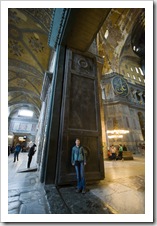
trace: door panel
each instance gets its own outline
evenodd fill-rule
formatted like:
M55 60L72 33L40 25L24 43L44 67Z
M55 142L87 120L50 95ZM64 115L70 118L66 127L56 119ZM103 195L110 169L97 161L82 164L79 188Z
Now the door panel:
M100 115L97 78L96 67L96 61L94 57L90 57L79 53L72 52L71 50L67 50L66 57L64 80L63 94L61 114L59 140L58 150L57 171L56 178L57 184L62 184L69 183L76 180L75 171L74 167L71 164L71 152L72 148L75 144L75 139L80 138L82 144L85 150L87 158L87 164L85 168L86 178L88 180L99 180L104 178L104 170L102 150L101 137Z

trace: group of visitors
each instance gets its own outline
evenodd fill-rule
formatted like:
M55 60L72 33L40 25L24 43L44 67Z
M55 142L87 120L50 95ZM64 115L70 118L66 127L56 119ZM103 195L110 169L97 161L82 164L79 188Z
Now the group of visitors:
M119 144L118 148L117 148L113 145L112 144L108 150L108 158L112 160L123 160L123 151L127 151L127 148L124 143L123 147L122 144Z
M30 168L30 163L31 165L32 158L36 151L35 149L36 145L37 144L33 144L29 150L28 155L27 169L28 168ZM17 143L14 150L14 158L13 162L15 162L19 160L19 154L22 150L22 146L19 144L21 143Z

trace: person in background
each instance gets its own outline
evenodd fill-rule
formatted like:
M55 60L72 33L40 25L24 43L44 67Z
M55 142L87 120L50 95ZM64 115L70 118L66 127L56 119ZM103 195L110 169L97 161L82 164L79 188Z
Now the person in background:
M14 161L12 162L16 162L16 159L18 161L20 159L18 159L20 151L21 151L21 147L20 143L17 143L16 147L15 145L14 157Z
M28 159L27 168L30 168L30 166L32 159L33 155L35 154L36 150L35 151L36 144L33 144L30 149L28 155Z
M111 150L112 156L112 160L116 160L116 149L113 144L112 146L111 144L110 152Z
M123 160L123 148L121 144L119 144L119 152L118 156L120 160Z
M127 151L127 148L124 143L123 147L123 151Z
M71 163L74 167L75 166L76 175L77 179L77 187L76 191L77 193L82 192L84 195L86 192L86 185L84 171L84 167L86 164L86 156L84 150L84 149L80 144L80 139L77 138L75 142L76 145L72 148L71 161Z
M14 153L15 147L13 145L11 148L11 153Z
M11 147L12 146L8 145L8 157L10 155L11 151Z

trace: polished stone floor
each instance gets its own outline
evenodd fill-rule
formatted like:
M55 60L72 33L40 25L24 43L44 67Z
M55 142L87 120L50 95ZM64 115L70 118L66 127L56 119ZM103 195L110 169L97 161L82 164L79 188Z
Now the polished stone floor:
M128 214L145 214L145 162L144 157L139 156L137 157L134 156L134 160L120 161L105 161L105 172L106 178L97 185L96 186L92 186L90 191L95 195L99 197L107 206L112 208L115 213Z
M39 182L39 172L36 170L35 157L28 171L26 167L27 163L27 153L20 153L19 160L18 162L13 163L13 153L8 158L8 165L9 169L8 182L8 213L11 214L73 214L145 214L145 161L144 156L134 156L134 160L118 161L104 161L105 173L105 179L97 183L93 184L87 181L87 186L88 192L85 194L75 193L75 187L71 186L66 186L58 188L52 185L45 186Z

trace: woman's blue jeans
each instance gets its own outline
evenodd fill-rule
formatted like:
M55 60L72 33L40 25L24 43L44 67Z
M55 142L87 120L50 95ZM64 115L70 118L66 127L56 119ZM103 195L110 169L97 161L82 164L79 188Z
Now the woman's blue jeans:
M81 190L85 190L86 186L85 180L84 169L84 162L80 162L76 165L75 166L77 181L77 189Z

